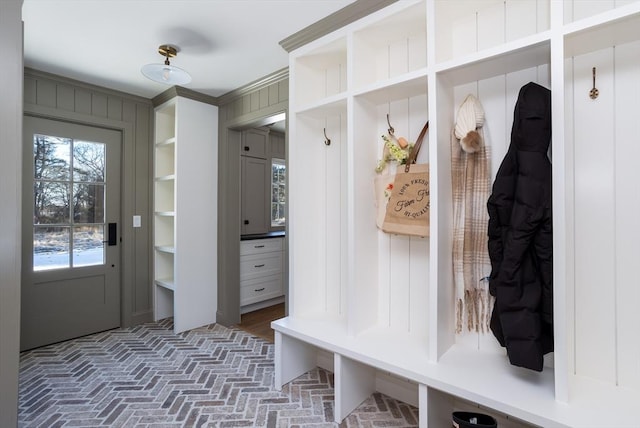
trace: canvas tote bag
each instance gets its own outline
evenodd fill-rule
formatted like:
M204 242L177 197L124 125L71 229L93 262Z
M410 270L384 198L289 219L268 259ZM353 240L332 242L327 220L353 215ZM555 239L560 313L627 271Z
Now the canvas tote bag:
M428 120L420 134L404 166L399 166L394 178L391 195L387 204L382 228L384 232L395 234L425 237L429 236L430 197L429 188L429 164L416 164L415 162L428 128Z

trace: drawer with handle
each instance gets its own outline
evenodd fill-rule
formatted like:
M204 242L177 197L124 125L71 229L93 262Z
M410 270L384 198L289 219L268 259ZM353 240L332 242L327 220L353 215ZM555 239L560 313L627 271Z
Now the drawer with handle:
M282 274L273 275L249 280L241 281L240 294L240 303L242 306L262 301L268 299L278 297L283 295L282 282Z
M263 253L267 252L282 251L283 249L283 238L269 238L265 239L258 239L243 241L240 242L240 256L246 255Z
M270 252L272 253L246 255L240 258L240 280L261 276L263 276L282 273L283 263L283 252Z

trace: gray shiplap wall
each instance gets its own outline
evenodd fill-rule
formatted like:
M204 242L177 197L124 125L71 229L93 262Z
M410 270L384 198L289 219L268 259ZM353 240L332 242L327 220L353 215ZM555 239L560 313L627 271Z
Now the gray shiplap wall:
M218 235L219 239L218 264L218 301L217 322L227 326L240 322L239 268L240 235L240 130L244 128L264 125L266 118L280 113L287 112L289 89L288 69L284 69L264 78L259 81L222 96L218 99L219 105L219 213ZM287 270L287 262L285 262L285 279Z
M26 114L121 130L123 135L122 158L122 255L122 289L121 326L129 326L152 320L151 270L151 230L150 226L151 188L153 109L151 100L118 92L30 69L25 69L24 82L24 110ZM142 228L132 228L132 215L141 215Z

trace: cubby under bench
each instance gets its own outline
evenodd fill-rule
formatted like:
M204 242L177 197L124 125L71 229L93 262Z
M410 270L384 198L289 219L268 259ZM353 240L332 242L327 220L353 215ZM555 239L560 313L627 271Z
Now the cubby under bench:
M290 316L272 322L271 326L275 331L275 386L279 391L288 383L311 370L320 367L334 374L335 398L335 422L340 423L366 399L376 391L419 408L419 427L451 427L451 412L460 410L481 412L495 417L500 428L541 427L616 427L622 417L633 417L634 410L640 402L615 388L583 379L571 405L554 400L554 369L546 366L542 373L510 366L506 356L495 352L481 352L454 345L436 362L430 362L425 341L387 328L372 328L355 335L348 335L341 319L331 321ZM593 401L607 404L601 407L592 405Z

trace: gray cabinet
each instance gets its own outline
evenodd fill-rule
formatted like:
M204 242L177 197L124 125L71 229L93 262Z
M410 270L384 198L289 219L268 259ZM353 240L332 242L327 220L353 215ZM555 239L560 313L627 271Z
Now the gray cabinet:
M268 182L270 164L265 159L241 156L241 175L242 179L241 188L241 235L267 233L269 230L269 223L268 211L270 192L269 180Z
M255 129L249 129L242 132L242 143L241 154L244 156L248 156L265 159L267 158L268 149L268 136L269 134L267 130Z
M272 158L285 159L285 135L279 132L272 131L269 135L270 150L270 154Z

